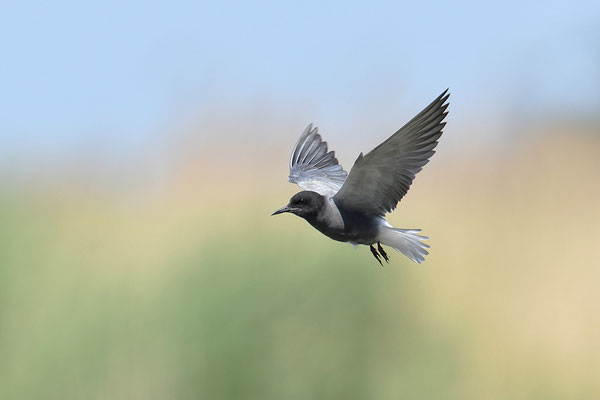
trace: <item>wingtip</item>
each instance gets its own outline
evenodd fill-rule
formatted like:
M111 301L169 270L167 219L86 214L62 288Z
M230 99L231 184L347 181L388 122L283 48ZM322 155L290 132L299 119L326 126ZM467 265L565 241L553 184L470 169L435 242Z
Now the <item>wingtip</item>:
M312 123L309 123L303 132L300 138L308 136L313 133L316 132L318 132L318 128L311 122Z
M449 91L449 88L447 88L438 98L439 102L443 104L446 103L449 98L451 94Z

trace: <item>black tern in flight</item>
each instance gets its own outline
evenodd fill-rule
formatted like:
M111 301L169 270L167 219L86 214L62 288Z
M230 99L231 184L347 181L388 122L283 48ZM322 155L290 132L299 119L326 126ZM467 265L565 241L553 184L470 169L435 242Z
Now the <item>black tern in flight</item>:
M381 244L386 245L400 252L418 264L424 261L428 246L424 241L429 237L419 235L420 229L396 229L384 219L385 214L391 212L408 191L415 176L430 160L445 125L443 121L447 114L449 93L447 89L428 106L394 134L366 155L360 154L348 174L339 164L333 151L328 152L327 143L321 139L317 128L309 125L301 135L291 155L289 180L305 190L294 195L287 206L275 211L272 215L289 212L303 218L323 234L335 240L356 245L368 245L374 257L382 264L381 257L388 263L389 259Z

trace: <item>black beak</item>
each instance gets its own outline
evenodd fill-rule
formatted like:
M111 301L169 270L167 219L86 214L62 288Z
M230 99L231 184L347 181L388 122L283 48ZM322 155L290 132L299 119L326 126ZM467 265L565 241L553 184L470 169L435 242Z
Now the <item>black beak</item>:
M291 210L288 206L286 206L277 210L270 215L272 216L283 213L288 212L292 211Z

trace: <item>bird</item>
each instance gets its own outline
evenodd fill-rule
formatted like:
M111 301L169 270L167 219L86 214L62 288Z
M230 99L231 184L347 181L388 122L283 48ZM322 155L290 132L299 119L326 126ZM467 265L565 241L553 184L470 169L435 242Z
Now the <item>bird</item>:
M363 245L369 246L374 258L383 266L382 257L388 264L390 259L382 245L389 246L417 263L423 262L430 246L424 242L428 237L420 235L421 229L399 229L392 226L385 218L386 214L392 212L408 191L416 175L430 160L446 125L445 118L448 114L450 90L446 89L431 103L401 128L367 154L360 153L349 173L344 170L336 158L334 151L328 151L327 142L323 140L316 127L311 124L303 131L292 152L289 165L290 170L288 180L304 190L292 196L287 205L275 211L271 215L290 213L302 218L323 234L336 241L347 242L354 246Z

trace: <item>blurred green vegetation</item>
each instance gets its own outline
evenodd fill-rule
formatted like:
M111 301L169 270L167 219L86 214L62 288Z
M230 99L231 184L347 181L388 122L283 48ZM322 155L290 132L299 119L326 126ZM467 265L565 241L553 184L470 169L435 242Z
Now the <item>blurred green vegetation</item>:
M399 254L392 254L392 263L381 268L364 248L357 249L327 239L293 216L269 217L269 212L285 203L294 189L283 182L284 170L275 185L265 180L260 192L239 176L241 196L228 197L237 189L208 179L206 169L188 173L198 184L187 181L133 207L108 194L90 194L72 187L3 190L0 205L0 398L5 399L303 399L312 398L341 399L538 399L599 398L600 323L598 286L600 262L596 247L600 240L599 142L594 138L578 141L557 139L502 156L485 154L426 168L390 221L398 227L423 228L433 248L425 265L415 265ZM564 160L566 144L573 150L570 163Z

